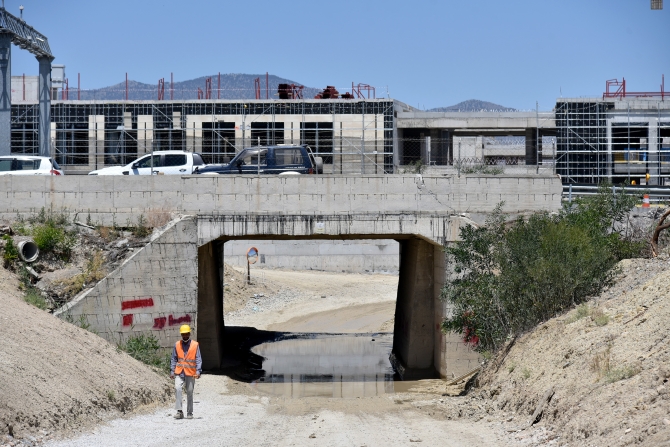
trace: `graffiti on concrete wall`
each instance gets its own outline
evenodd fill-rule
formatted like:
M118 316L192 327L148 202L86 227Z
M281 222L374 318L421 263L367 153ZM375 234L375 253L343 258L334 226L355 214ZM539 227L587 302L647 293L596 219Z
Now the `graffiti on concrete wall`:
M192 322L192 317L188 314L176 317L172 314L167 317L158 317L153 319L152 330L161 330L165 328ZM153 308L154 306L154 301L152 297L139 297L141 298L126 301L122 301L121 306L122 311L142 309ZM132 327L134 323L134 314L130 313L122 314L122 323L123 327Z

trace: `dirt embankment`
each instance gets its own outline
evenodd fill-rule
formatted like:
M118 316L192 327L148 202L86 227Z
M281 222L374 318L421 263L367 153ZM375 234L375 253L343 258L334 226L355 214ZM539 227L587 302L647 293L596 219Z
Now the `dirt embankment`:
M166 402L171 399L172 391L167 377L160 375L116 348L98 336L59 319L24 302L16 276L0 267L0 331L3 335L3 341L0 345L0 375L2 379L0 390L0 444L15 442L20 438L29 443L48 438L57 431L72 430L117 414L122 414L146 404Z
M540 325L533 331L517 339L507 354L494 358L479 380L480 388L476 388L465 398L450 399L442 408L448 417L470 416L476 420L484 418L496 421L501 430L510 434L521 445L620 446L631 445L670 446L670 259L665 255L655 259L624 260L620 264L621 272L615 285L585 306L580 307ZM553 394L544 407L539 422L531 426L530 421L544 397Z

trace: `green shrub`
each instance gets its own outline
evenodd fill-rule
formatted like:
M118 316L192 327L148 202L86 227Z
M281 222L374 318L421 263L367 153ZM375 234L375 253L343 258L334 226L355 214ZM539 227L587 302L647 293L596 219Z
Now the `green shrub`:
M588 305L589 304L583 303L579 305L578 305L575 311L566 321L569 323L573 323L579 320L588 316L590 312L590 309Z
M476 174L495 175L499 175L504 173L504 168L498 166L476 165L471 166L462 167L461 172L463 174Z
M50 252L62 255L68 258L76 240L72 236L68 234L64 228L55 226L53 223L46 223L33 226L32 231L33 239L41 252L47 253Z
M3 259L6 265L10 264L18 259L19 255L18 250L14 243L12 239L9 235L4 235L3 237L5 244L3 252Z
M125 342L119 343L118 347L122 350L126 352L134 358L146 364L157 368L167 373L170 373L170 354L165 352L161 349L157 338L153 335L140 334L135 336L130 336Z
M139 238L144 238L151 234L152 229L149 226L148 228L146 219L143 215L139 215L137 219L137 223L132 229L133 235Z
M495 351L511 337L517 335L597 294L612 281L615 272L613 268L620 259L639 254L643 245L616 231L637 199L620 193L613 196L607 187L603 187L596 196L576 201L556 214L541 212L508 224L499 206L484 226L479 228L468 226L460 230L460 240L444 249L455 274L444 288L441 295L453 306L453 316L444 320L442 330L461 333L465 342L480 351Z
M591 318L597 326L601 327L606 325L608 324L610 319L608 315L604 313L601 309L595 308L591 310Z
M31 287L27 289L25 294L24 299L27 303L36 307L42 310L48 309L48 304L45 298L41 294L38 288Z
M640 368L633 366L622 366L624 367L610 369L604 376L606 382L611 383L630 378L634 376L640 372Z

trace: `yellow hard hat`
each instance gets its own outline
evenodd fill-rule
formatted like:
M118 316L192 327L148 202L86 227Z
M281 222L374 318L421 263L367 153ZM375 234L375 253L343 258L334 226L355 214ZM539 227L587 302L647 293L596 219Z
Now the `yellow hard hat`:
M185 324L180 326L180 334L189 333L191 332L190 326L187 324Z

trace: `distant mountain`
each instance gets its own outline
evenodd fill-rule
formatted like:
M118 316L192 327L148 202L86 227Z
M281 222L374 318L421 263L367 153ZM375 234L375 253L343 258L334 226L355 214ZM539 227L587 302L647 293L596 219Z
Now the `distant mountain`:
M505 107L494 103L474 99L470 99L451 106L434 108L427 111L434 112L478 112L482 111L493 112L511 112L517 109Z
M220 99L255 99L254 80L259 77L261 81L261 99L266 99L266 80L265 75L241 74L221 74ZM124 100L126 96L126 82L122 82L111 86L90 90L82 90L80 96L81 100ZM199 78L183 81L175 82L173 88L173 100L192 100L198 98L198 87L205 93L207 75ZM128 80L128 100L158 100L158 81L154 84L149 84ZM277 98L277 88L280 83L303 85L300 83L273 75L269 75L269 99ZM211 99L217 99L218 75L211 75ZM321 90L315 88L305 87L302 94L305 99L312 98ZM164 100L170 100L170 80L168 76L164 83ZM76 99L77 95L76 89L70 87L70 99Z

